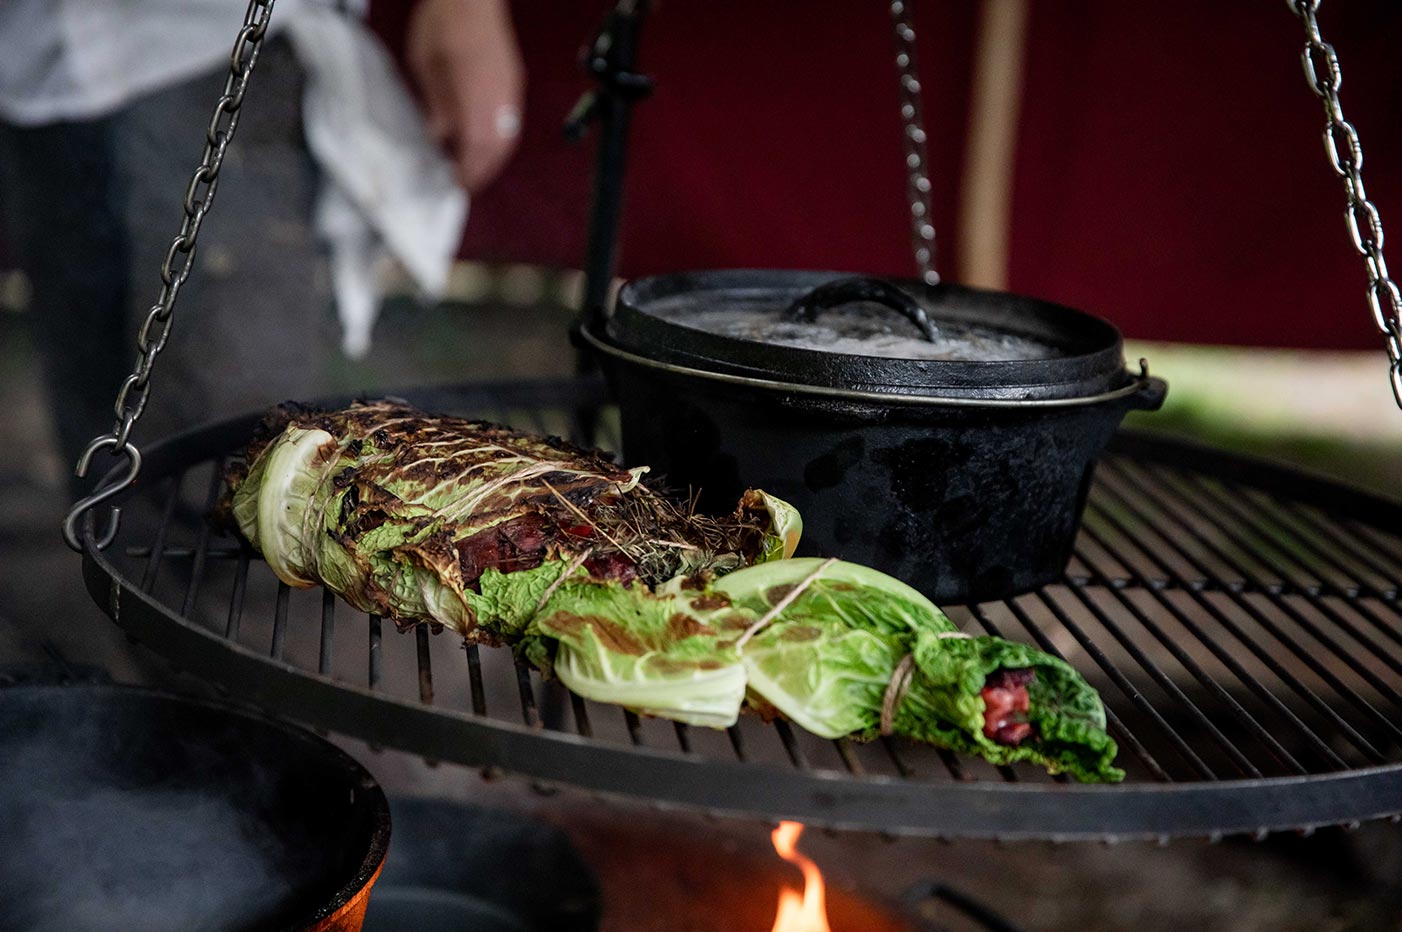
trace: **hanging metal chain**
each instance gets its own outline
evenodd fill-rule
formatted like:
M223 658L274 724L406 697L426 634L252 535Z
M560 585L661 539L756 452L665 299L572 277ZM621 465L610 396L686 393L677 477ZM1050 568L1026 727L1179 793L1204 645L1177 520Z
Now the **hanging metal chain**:
M63 524L64 541L74 550L82 550L77 530L78 522L93 508L134 484L143 462L139 449L130 442L132 428L142 415L149 399L150 379L155 361L169 339L177 297L193 266L198 233L215 197L221 165L237 127L245 93L265 35L275 0L250 0L230 57L229 74L206 131L206 145L183 200L183 217L178 234L168 249L160 269L161 288L137 335L137 363L120 387L114 404L115 424L109 433L94 438L81 455L74 471L79 478L86 476L95 453L106 448L112 456L126 456L126 475L74 503ZM115 538L120 514L114 507L107 528L96 537L97 546L104 549Z
M928 176L926 143L915 44L916 35L911 22L910 0L892 0L890 8L894 27L897 69L900 77L900 111L904 127L903 143L907 176L907 191L912 229L912 247L920 277L929 285L939 284L939 277L935 270L935 233L931 204L931 183Z
M1338 94L1342 79L1338 56L1333 46L1322 39L1317 19L1317 12L1322 0L1287 0L1287 4L1305 26L1306 40L1302 62L1308 84L1324 105L1327 121L1323 136L1327 156L1334 171L1343 180L1346 196L1346 223L1354 247L1364 259L1368 278L1367 301L1377 326L1384 336L1390 363L1390 379L1395 401L1402 408L1402 295L1397 284L1390 278L1384 256L1384 232L1377 207L1367 196L1362 177L1363 153L1357 132L1345 118Z

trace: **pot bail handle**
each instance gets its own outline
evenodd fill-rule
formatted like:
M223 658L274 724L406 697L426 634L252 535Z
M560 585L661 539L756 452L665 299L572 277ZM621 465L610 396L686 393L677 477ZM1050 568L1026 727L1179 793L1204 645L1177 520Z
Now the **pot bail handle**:
M795 300L783 313L784 320L816 321L818 311L862 301L876 303L897 311L913 323L929 342L937 341L937 329L922 306L907 292L885 280L865 277L849 277L828 282L813 289Z

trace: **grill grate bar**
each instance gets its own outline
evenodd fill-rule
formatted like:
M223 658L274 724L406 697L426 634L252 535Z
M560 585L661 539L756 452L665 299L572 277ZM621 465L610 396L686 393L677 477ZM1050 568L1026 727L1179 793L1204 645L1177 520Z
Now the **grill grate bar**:
M1290 586L1287 590L1292 593L1336 595L1345 599L1351 599L1366 591L1376 592L1353 567L1347 565L1316 542L1317 530L1301 530L1308 524L1292 514L1285 504L1269 497L1248 493L1241 496L1241 502L1230 502L1226 508L1249 525L1258 537L1292 566L1317 580L1316 584ZM1192 486L1199 495L1217 502L1221 500L1221 491L1190 476L1183 476L1178 481ZM1320 570L1328 570L1338 574L1343 582L1336 581ZM1281 536L1288 537L1290 546L1283 546L1280 541Z
M803 770L811 769L803 752L797 741L792 728L785 719L776 719L773 724L774 728L778 735L786 753L794 766Z
M636 714L629 710L623 709L623 715L626 728L631 742L636 746L641 746L644 742L642 737L640 720Z
M272 635L270 649L270 657L281 661L284 657L287 619L290 595L290 587L285 583L279 581L277 592Z
M1242 666L1230 652L1214 638L1210 637L1189 615L1167 597L1166 593L1155 591L1159 603L1244 685L1290 723L1310 743L1314 750L1335 766L1342 769L1348 766L1319 735L1304 722L1257 678ZM1202 591L1183 585L1181 591L1187 592L1199 607L1205 610L1220 624L1256 653L1256 649L1244 640L1238 629L1215 604L1208 600ZM1135 549L1170 573L1177 574L1154 553L1135 538L1128 536L1128 529L1111 513L1092 502L1091 507L1101 519L1108 522L1132 541ZM1158 535L1172 546L1168 536L1156 531Z
M680 749L685 753L691 753L691 745L689 733L689 727L686 723L678 722L673 722L674 730L678 743Z
M1368 541L1372 546L1381 550L1391 550L1397 548L1397 541L1395 536L1386 534L1381 530L1364 523L1355 518L1350 517L1345 519L1341 519L1341 523L1346 524L1348 528L1362 539Z
M323 676L330 676L332 667L334 634L335 630L335 612L336 600L330 589L322 588L322 597L320 637L318 657L318 673Z
M464 648L469 674L469 686L473 713L478 716L487 716L487 711L485 696L485 691L481 669L481 664L478 644L474 642L465 642Z
M899 776L904 779L909 779L913 777L915 772L906 762L900 754L895 742L890 736L881 735L879 740L888 757L891 761Z
M238 558L241 553L241 548L237 546L225 546L221 547L211 546L205 550L205 558L211 560L229 560ZM169 546L162 549L162 558L167 559L190 559L196 555L196 549L188 546ZM124 549L127 556L138 558L149 558L153 552L153 548L149 546L129 546Z
M1365 632L1343 617L1315 593L1306 589L1303 593L1314 607L1396 673L1402 676L1402 663L1378 644ZM1209 496L1214 506L1224 508L1252 527L1262 539L1258 542L1278 551L1278 546L1271 542L1272 536L1253 515L1197 480L1194 484ZM1212 515L1212 521L1227 537L1241 546L1250 546L1245 537L1225 523L1196 497L1185 494L1183 498L1193 504L1196 511ZM1369 671L1355 663L1360 675L1395 704L1402 702L1395 688L1379 680ZM1263 563L1273 572L1285 579L1289 578L1288 571L1262 547L1257 549ZM1305 628L1318 640L1324 643L1341 656L1350 657L1327 635L1311 623ZM1285 557L1291 563L1309 574L1314 570L1296 555L1286 553ZM1346 598L1348 594L1321 578L1318 591L1331 592ZM1293 618L1299 618L1298 613L1287 605L1287 609Z
M1399 617L1396 595L1382 591L1364 579L1306 532L1310 525L1288 510L1280 508L1265 517L1283 533L1290 535L1303 549L1350 581L1353 591L1326 581L1324 594L1333 596L1346 603L1375 630L1397 646L1402 647L1402 627L1397 624ZM1388 652L1372 642L1371 637L1355 633L1348 625L1340 625L1357 640L1366 645L1396 672L1402 673L1402 664L1395 650ZM1391 624L1358 595L1370 596L1387 605L1394 620ZM1326 605L1321 605L1319 597L1307 594L1311 603L1324 611Z
M861 775L866 772L847 738L841 738L832 742L846 770L853 775Z
M1298 773L1306 773L1307 769L1279 743L1275 737L1187 652L1122 591L1114 590L1116 598L1155 639L1170 652L1179 663L1200 683L1229 708L1240 722L1263 744L1279 762ZM1083 526L1083 533L1103 547L1108 546L1098 531L1088 526ZM1176 616L1182 612L1155 590L1159 604L1165 606ZM1091 567L1093 575L1099 573L1098 567L1082 553L1081 561ZM1214 730L1220 737L1220 731Z
M382 624L380 616L371 613L368 617L368 685L371 690L379 690L381 683L383 665L382 646Z
M1277 503L1311 527L1329 539L1330 543L1348 552L1348 558L1366 566L1384 580L1391 588L1390 593L1374 589L1372 594L1395 605L1402 597L1402 585L1399 581L1399 569L1397 565L1384 563L1378 559L1374 550L1360 546L1357 539L1357 525L1350 526L1353 536L1343 532L1341 523L1326 522L1317 517L1314 509L1297 502L1284 501L1277 499Z
M580 736L588 738L593 735L588 713L584 700L572 691L568 693L570 699L577 731Z
M726 731L737 760L744 762L748 760L747 753L744 744L743 734L738 726L730 726Z
M568 691L558 680L548 679L542 675L541 680L543 699L541 711L541 717L543 725L546 729L557 731L564 731L564 708Z
M1158 710L1101 649L1074 620L1069 613L1043 588L1036 591L1037 598L1087 653L1134 706L1154 723L1181 757L1204 779L1217 779L1217 775L1207 764ZM1024 627L1032 623L1032 619L1014 603L1008 603ZM1066 659L1058 649L1056 654Z
M526 725L532 727L542 727L536 703L529 667L518 658L513 658L513 663L521 704L523 720Z
M1258 588L1239 580L1193 579L1181 584L1173 580L1145 576L1142 580L1107 573L1103 584L1109 588L1131 590L1141 588L1172 591L1185 588L1211 592L1239 591L1243 592L1278 593L1308 595L1308 591L1291 583L1284 584L1270 583ZM212 546L206 552L206 560L236 560L240 555L240 548L235 546L218 547ZM169 546L162 549L162 559L191 559L196 553L194 548L187 546ZM1084 587L1095 584L1087 574L1068 572L1062 579L1068 585ZM126 546L123 550L127 556L144 559L150 557L153 551L152 546ZM1399 595L1390 591L1369 591L1370 595L1393 604L1399 603ZM1357 599L1354 593L1343 593L1342 598ZM261 557L255 553L253 557L261 562Z
M421 702L427 705L432 705L434 701L434 695L428 625L420 624L415 626L416 653L418 672L419 697Z
M193 554L193 561L180 614L185 617L192 617L205 571L207 556L212 529L209 521L201 521ZM223 460L216 458L205 502L205 514L211 513L217 504L218 497L223 488Z
M241 554L235 571L235 575L229 610L226 621L224 635L225 639L234 642L238 640L246 594L247 578L250 560L246 551Z
M181 485L185 474L181 473L172 478L168 484L168 491L162 513L143 573L141 584L141 590L146 593L151 593L155 585L165 546L167 536L180 496Z
M1162 782L1173 782L1171 777L1165 769L1109 706L1105 705L1107 725L1117 742L1129 747L1154 776ZM1064 656L1054 644L1016 601L1010 600L1005 603L1012 613L1043 650L1064 660ZM984 626L995 636L1001 636L981 606L977 606L972 609ZM1133 701L1138 694L1137 690L1120 686L1121 690ZM1157 717L1157 712L1148 705L1150 717ZM1171 735L1176 734L1164 723L1165 730ZM1052 603L1043 596L1042 600L1051 607ZM1190 750L1189 757L1197 757Z
M975 778L965 770L954 751L944 748L936 748L937 755L953 779L959 782L974 782Z
M1289 528L1296 532L1297 538L1325 563L1352 580L1356 586L1359 594L1370 596L1388 605L1396 619L1399 605L1398 584L1391 571L1371 559L1365 560L1363 552L1353 548L1353 543L1340 534L1336 528L1323 524L1295 503L1276 501L1282 513L1291 516ZM1302 526L1312 532L1327 538L1337 548L1349 550L1351 559L1366 564L1393 588L1389 591L1380 589L1365 580L1327 549L1306 536L1297 533ZM1338 593L1374 625L1382 634L1402 646L1402 628L1390 624L1379 616L1361 600L1354 598L1352 593ZM1282 520L1281 527L1287 527Z
M1182 690L1124 631L1120 625L1080 587L1071 587L1077 599L1136 662L1170 697L1186 711L1196 724L1208 734L1227 755L1241 774L1252 777L1262 777L1261 772ZM1147 621L1143 614L1123 593L1115 590L1119 603L1129 610L1141 623ZM1058 620L1067 619L1061 622L1085 646L1085 635L1066 613L1058 613ZM1044 591L1041 595L1045 602L1047 597ZM1215 774L1208 778L1217 778Z
M1186 588L1198 605L1208 611L1216 621L1287 686L1339 729L1355 747L1376 763L1385 760L1378 750L1314 692L1296 677L1278 660L1199 590ZM1300 730L1320 753L1341 768L1346 768L1346 763L1278 697L1236 661L1232 654L1182 612L1175 616L1244 683ZM1150 531L1183 559L1199 570L1202 563L1169 535L1158 528L1153 519L1128 497L1107 485L1106 491L1120 506L1129 510ZM1261 613L1238 592L1225 589L1225 595L1254 618ZM1175 572L1136 539L1135 546L1170 572Z
M1255 622L1265 629L1280 643L1293 653L1340 696L1348 701L1386 731L1402 738L1402 730L1319 661L1313 653L1240 593L1228 593L1234 602L1249 613ZM1140 474L1146 480L1139 490L1168 514L1198 543L1206 548L1234 572L1240 573L1245 581L1259 585L1257 578L1229 553L1196 528L1191 520L1182 517L1182 510L1164 499L1164 494L1159 490L1168 487L1156 478ZM1277 593L1268 593L1273 604L1306 630L1317 629ZM1336 655L1352 660L1351 655L1338 649L1338 644L1321 632L1315 634L1316 639L1330 647ZM1219 530L1227 531L1214 515L1198 506L1194 511ZM1337 717L1330 706L1315 696L1322 707ZM1312 696L1314 692L1301 684Z
M1048 608L1062 625L1130 700L1154 722L1178 752L1201 777L1212 781L1220 778L1201 758L1147 697L1142 693L1084 630L1044 588L1037 591L1038 600ZM1073 589L1083 603L1103 624L1108 620L1098 606L1080 589ZM1025 626L1027 617L1025 613L1018 618Z

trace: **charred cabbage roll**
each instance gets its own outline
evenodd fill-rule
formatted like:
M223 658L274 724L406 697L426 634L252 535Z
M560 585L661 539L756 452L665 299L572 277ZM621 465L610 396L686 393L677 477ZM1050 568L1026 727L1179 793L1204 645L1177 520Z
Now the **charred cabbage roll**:
M973 753L997 765L1026 760L1086 782L1113 782L1123 779L1124 773L1113 765L1118 746L1106 731L1105 709L1096 691L1069 664L1027 645L992 637L957 638L922 633L915 642L913 675L893 711L893 732L958 751Z
M753 633L736 640L746 674L750 704L762 712L778 713L823 738L873 738L883 731L974 754L997 764L1028 760L1086 781L1114 781L1124 776L1113 764L1117 747L1105 730L1104 708L1096 691L1069 665L1030 646L997 638L966 636L923 595L895 579L868 567L834 561L795 559L743 569L717 580L711 591L730 600L733 610L754 616Z
M862 565L802 557L739 570L717 581L712 590L760 620L773 613L773 618L744 643L742 656L753 706L763 712L776 711L809 731L826 738L838 738L877 727L883 698L897 663L911 649L919 632L953 632L956 626L922 594L894 578Z
M230 511L240 530L281 580L292 586L325 585L358 609L387 616L401 625L430 620L473 638L491 640L519 635L552 584L580 571L595 580L657 584L680 575L708 579L740 567L792 554L802 523L793 507L756 489L745 493L732 516L709 519L679 506L641 481L646 468L623 469L597 453L489 423L428 415L402 404L380 401L328 412L285 404L267 418L240 463L230 470Z
M733 609L727 599L682 587L681 578L653 593L641 586L598 582L576 575L556 589L531 624L531 634L546 640L529 640L526 652L533 662L555 675L569 690L588 699L620 705L642 714L658 716L685 723L720 728L735 724L744 700L747 676L734 643L755 619L751 614ZM554 656L545 661L540 650L554 645Z

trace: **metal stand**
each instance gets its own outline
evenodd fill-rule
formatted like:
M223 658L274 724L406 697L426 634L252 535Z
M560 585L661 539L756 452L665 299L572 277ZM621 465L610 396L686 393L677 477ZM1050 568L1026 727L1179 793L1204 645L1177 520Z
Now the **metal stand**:
M599 85L581 98L565 121L565 134L572 139L581 139L593 121L599 124L597 159L585 262L585 294L576 327L601 323L605 315L610 283L613 276L632 105L652 94L652 79L634 70L639 33L647 8L647 0L620 0L606 17L584 64Z

